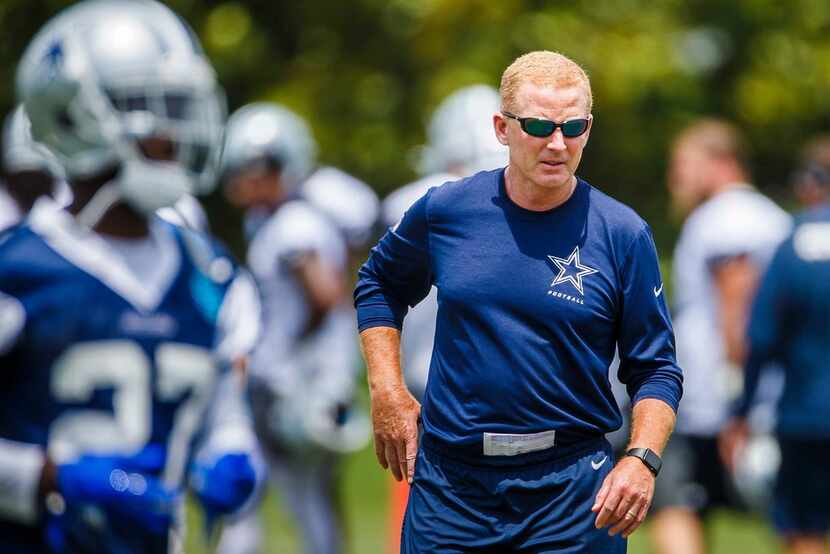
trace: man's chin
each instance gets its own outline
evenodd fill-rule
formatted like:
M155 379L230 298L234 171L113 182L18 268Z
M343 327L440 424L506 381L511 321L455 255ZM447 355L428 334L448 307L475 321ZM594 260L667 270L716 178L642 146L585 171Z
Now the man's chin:
M553 190L564 188L569 186L572 182L572 175L564 173L560 175L553 175L549 173L539 175L535 181L537 185L543 188Z

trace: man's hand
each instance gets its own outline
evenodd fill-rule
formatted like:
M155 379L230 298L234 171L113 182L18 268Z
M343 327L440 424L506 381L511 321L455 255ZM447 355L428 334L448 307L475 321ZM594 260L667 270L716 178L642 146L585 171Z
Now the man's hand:
M719 453L721 460L731 473L735 471L735 462L740 454L746 446L750 433L749 425L745 419L735 418L725 425L718 438L718 443Z
M624 538L628 538L640 525L644 520L652 501L655 483L655 478L647 467L638 458L627 456L622 459L606 477L598 493L591 511L598 514L594 524L598 528L610 526L609 535L621 533Z
M405 479L411 484L414 474L414 468L418 445L418 421L420 414L420 405L404 386L402 385L371 392L371 411L374 433L375 451L380 465L385 469L389 468L397 481Z

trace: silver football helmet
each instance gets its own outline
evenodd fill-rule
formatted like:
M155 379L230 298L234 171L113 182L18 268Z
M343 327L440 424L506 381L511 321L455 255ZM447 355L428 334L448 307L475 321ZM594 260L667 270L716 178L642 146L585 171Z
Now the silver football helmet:
M440 172L449 172L466 176L480 171L494 169L508 164L508 152L506 147L497 141L493 127L492 117L500 108L500 98L497 90L485 85L473 85L459 90L447 97L437 108L431 118L427 131L427 144L423 149L418 169L422 175Z
M307 123L294 112L278 104L260 102L244 106L232 114L227 123L221 164L223 180L252 164L266 160L276 165L280 170L283 185L290 190L296 190L300 183L309 176L316 163L317 146Z
M150 213L163 206L172 205L183 193L205 193L213 186L225 113L224 100L214 72L191 29L167 7L152 0L88 0L68 8L49 21L31 41L22 58L17 73L17 91L31 120L33 137L54 152L65 169L69 180L98 176L118 166L118 176L97 194L112 201L123 200L143 213ZM155 136L170 140L176 148L173 161L152 160L143 155L137 141Z

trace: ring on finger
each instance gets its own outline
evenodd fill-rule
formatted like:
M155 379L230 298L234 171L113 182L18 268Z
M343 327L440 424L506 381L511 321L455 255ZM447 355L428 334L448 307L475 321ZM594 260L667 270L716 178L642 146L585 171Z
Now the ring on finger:
M637 513L634 511L628 511L625 516L625 519L633 519L636 517Z

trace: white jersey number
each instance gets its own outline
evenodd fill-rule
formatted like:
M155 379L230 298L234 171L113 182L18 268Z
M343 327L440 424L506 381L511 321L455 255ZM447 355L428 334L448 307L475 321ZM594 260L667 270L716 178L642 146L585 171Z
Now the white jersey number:
M134 452L144 446L150 438L152 419L151 408L154 393L160 400L173 401L190 391L190 395L177 409L168 443L164 479L168 485L176 485L182 477L188 446L207 404L216 379L215 365L209 351L189 344L163 343L156 349L154 362L158 373L154 392L151 388L151 360L135 342L124 340L109 340L74 345L59 358L52 373L51 392L56 399L66 402L86 402L97 391L110 388L113 392L113 413L80 409L66 412L54 421L50 430L48 451L51 458L58 463L72 459L83 453Z

